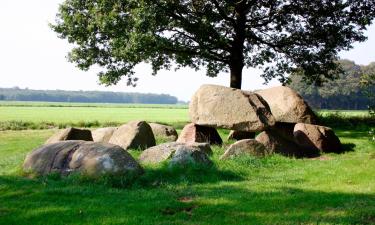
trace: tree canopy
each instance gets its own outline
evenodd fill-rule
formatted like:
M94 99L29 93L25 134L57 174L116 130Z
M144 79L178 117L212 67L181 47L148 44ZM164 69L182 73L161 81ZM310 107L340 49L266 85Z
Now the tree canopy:
M175 104L179 101L176 97L166 94L136 93L114 92L92 91L75 91L53 90L39 90L23 89L16 87L14 88L0 88L0 100L11 101L36 101L59 102L71 102L94 103L131 103L154 104Z
M60 7L55 24L50 26L61 38L65 38L75 46L69 55L70 61L76 63L80 69L86 70L95 64L103 69L99 74L100 81L108 85L117 83L124 75L127 79L129 85L134 85L137 80L134 74L134 67L141 62L151 63L154 75L161 69L188 67L196 69L206 68L207 76L217 76L219 72L231 72L230 87L241 88L243 67L262 68L263 72L262 77L267 81L276 78L285 83L287 74L300 70L308 82L320 83L322 77L332 78L339 71L335 62L338 51L350 49L353 42L366 40L363 31L371 24L375 14L375 0L369 0L238 0L234 1L230 0L65 0Z
M330 109L368 109L371 105L375 104L374 98L375 88L375 75L372 75L372 79L370 74L375 74L375 62L371 63L367 66L355 64L353 61L345 60L341 60L337 62L341 67L343 71L335 80L331 81L330 80L325 82L320 86L312 84L310 85L303 81L300 74L293 74L289 77L291 82L289 86L301 94L308 103L315 108Z

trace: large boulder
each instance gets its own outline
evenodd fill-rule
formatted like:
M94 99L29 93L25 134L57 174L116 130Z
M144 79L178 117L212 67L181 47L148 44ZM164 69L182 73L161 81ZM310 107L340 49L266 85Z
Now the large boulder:
M231 158L243 155L248 155L261 157L264 156L269 155L273 152L269 150L264 146L264 145L253 139L246 139L238 141L237 142L229 146L229 147L225 152L220 158L222 160Z
M180 160L181 164L185 157L185 159L190 157L195 158L198 163L203 159L206 159L208 154L209 155L213 153L208 143L187 143L189 144L182 143L173 142L169 143L166 143L156 146L149 148L142 152L139 159L140 163L145 164L153 164L160 163L167 160L174 160L174 164ZM178 155L176 152L180 149ZM196 151L198 153L192 153Z
M202 126L194 124L195 123L190 123L185 126L181 132L178 139L177 138L177 142L184 143L192 143L197 142L204 143L208 143L212 145L220 145L222 144L222 140L220 136L215 128Z
M268 149L275 153L276 153L287 156L300 158L301 157L314 157L319 155L319 152L314 150L304 148L300 146L293 141L288 140L279 135L275 132L271 130L267 130L259 134L256 138L257 141L261 143Z
M101 142L108 143L114 132L117 128L118 127L106 127L104 128L100 128L93 131L92 132L93 141L96 142Z
M60 130L60 131L56 133L47 140L45 144L50 144L62 141L69 140L78 140L89 141L93 141L92 135L90 130L86 130L74 128L65 128L67 129Z
M154 135L150 126L147 122L143 121L132 121L119 127L113 134L109 141L109 143L121 146L123 148L126 150L131 149L145 149L149 147L155 146L156 143Z
M323 152L330 152L339 153L343 151L341 143L339 139L331 128L322 126L307 124L301 123L297 123L294 128L294 136L297 143L301 146L305 148L313 151L315 150Z
M171 126L155 123L149 123L155 137L160 137L168 141L176 141L178 137L177 131Z
M22 168L27 172L34 173L38 175L46 175L52 173L58 173L63 175L67 175L73 172L78 172L90 176L95 177L108 174L111 175L132 173L133 174L140 174L143 170L131 155L118 146L104 143L100 143L80 141L62 141L56 143L45 145L32 151L32 152L27 155Z
M262 97L254 93L242 91L238 89L231 88L215 85L202 85L192 98L189 107L189 114L192 122L196 124L204 126L217 127L241 131L249 131L251 132L264 130L269 127L274 125L275 121L266 102Z
M238 131L236 131L232 130L229 134L227 140L238 140L236 141L247 139L254 139L256 135L255 132Z
M256 93L263 97L263 98L268 104L270 108L273 115L277 122L296 123L304 123L317 124L317 117L308 105L299 94L290 88L283 86L279 87L275 87L258 91Z

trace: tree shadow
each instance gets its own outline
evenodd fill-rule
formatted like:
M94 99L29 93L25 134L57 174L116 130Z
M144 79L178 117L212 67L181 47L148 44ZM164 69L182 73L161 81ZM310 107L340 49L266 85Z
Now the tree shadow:
M356 144L352 143L342 143L342 149L343 149L342 153L350 152L354 152L355 150Z
M218 184L200 185L164 186L152 189L147 188L113 189L102 186L72 184L60 181L56 182L51 181L44 183L23 178L11 177L0 177L0 223L7 224L319 224L374 224L375 220L374 210L375 194L369 194L313 191L281 185L273 187L255 188L248 185L239 185L232 182Z

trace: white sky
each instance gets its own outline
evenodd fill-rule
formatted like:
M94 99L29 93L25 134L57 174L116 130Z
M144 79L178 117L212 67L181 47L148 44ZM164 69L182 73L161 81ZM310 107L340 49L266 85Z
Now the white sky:
M164 93L173 95L182 100L189 100L191 96L200 85L205 83L229 85L229 74L223 74L215 78L205 77L205 71L196 72L189 69L185 69L177 71L160 71L156 77L152 76L149 66L141 65L137 67L137 75L140 79L136 88L128 87L122 82L115 86L107 87L99 85L95 71L83 72L67 61L66 56L70 47L66 40L60 40L48 26L48 22L53 22L59 5L64 0L0 0L0 87L12 87L17 86L22 88L41 89L84 90L97 90L152 93ZM344 58L350 59L360 64L366 64L375 61L375 25L371 25L366 33L369 38L367 42L355 44L354 50L339 54ZM259 70L244 70L243 89L253 90L263 88L263 80L259 76ZM275 86L279 83L275 81L267 86Z

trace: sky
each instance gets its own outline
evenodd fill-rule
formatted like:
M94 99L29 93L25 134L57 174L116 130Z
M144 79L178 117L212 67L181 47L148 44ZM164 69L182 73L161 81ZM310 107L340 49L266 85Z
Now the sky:
M64 90L92 90L170 94L186 102L202 84L216 84L229 86L229 74L221 74L215 78L206 77L204 70L196 72L190 69L183 69L176 71L160 71L157 76L152 76L150 67L146 63L136 67L136 75L139 79L135 88L126 86L126 82L122 81L115 86L107 87L99 84L96 74L98 70L81 71L66 59L67 54L71 47L66 40L59 39L55 33L49 28L48 23L53 23L59 6L64 0L0 0L0 87L16 87L43 90L53 90L57 89ZM347 52L341 52L340 56L364 65L375 61L375 25L371 25L366 33L369 38L366 42L354 44L354 48ZM272 81L267 85L263 85L263 79L259 77L260 71L253 69L245 69L243 73L243 89L252 90L280 85L277 81Z

